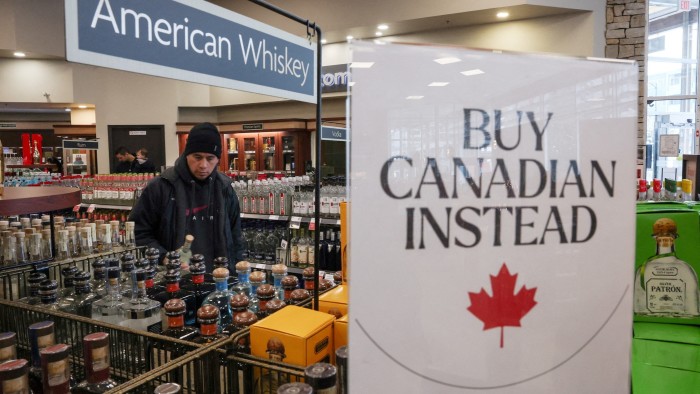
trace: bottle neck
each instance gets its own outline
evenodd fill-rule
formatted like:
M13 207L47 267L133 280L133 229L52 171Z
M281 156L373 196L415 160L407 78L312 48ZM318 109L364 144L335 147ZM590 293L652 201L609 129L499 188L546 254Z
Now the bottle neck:
M193 284L200 284L204 283L204 275L200 274L195 274L197 275L192 275L191 278Z
M166 286L166 291L169 292L176 292L180 290L180 287L179 282L175 282L173 283L167 283Z
M217 291L226 291L228 290L228 286L227 279L223 278L218 278L216 279L215 280L215 287Z
M238 281L240 283L249 283L249 271L237 271Z
M173 316L168 316L168 327L171 329L179 329L184 327L184 314L181 314Z
M200 324L200 335L202 336L209 337L214 336L217 334L218 330L218 326L215 322L214 324Z

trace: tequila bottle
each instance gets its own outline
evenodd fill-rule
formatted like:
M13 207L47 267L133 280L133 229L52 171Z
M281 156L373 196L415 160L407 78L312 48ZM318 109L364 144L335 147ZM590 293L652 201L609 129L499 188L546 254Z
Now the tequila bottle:
M304 302L311 297L310 293L307 290L303 289L297 289L291 292L290 300L290 304L294 305L298 305Z
M228 281L229 271L225 268L218 268L214 270L213 274L215 281L216 290L208 295L203 302L203 305L215 305L219 310L220 323L219 328L231 323L232 317L230 307L230 301L233 294L228 289Z
M200 326L198 337L194 339L194 343L204 344L208 344L227 336L219 333L219 308L213 305L203 305L197 312L197 319Z
M287 269L286 265L282 264L276 264L272 266L271 272L272 270L273 281L276 292L276 297L281 300L285 299L284 298L284 290L282 286L282 280L287 274Z
M181 265L181 278L184 280L188 280L190 275L189 268L190 263L192 256L191 246L194 240L194 236L190 234L185 236L185 240L183 245L178 251L180 255L179 257Z
M281 281L284 292L283 300L287 303L291 303L291 296L292 292L298 288L298 283L299 281L297 277L293 275L287 275Z
M45 348L40 351L42 373L43 393L48 394L69 394L71 387L71 371L69 358L70 354L70 346L63 344L57 344Z
M306 268L308 265L308 259L309 239L307 238L305 229L301 229L301 236L299 237L297 246L298 252L298 266L301 268Z
M92 262L93 275L93 279L90 283L94 293L100 296L106 295L106 263L104 259L98 259Z
M150 266L146 270L146 281L145 281L147 297L152 298L156 294L165 291L165 287L155 284L155 278L157 275L156 267Z
M260 320L268 316L267 306L271 300L275 299L275 289L272 285L268 284L263 284L257 287L256 292L258 300L258 308L256 314Z
M197 261L190 266L191 280L186 284L181 287L187 291L191 291L195 296L197 309L202 306L203 301L209 294L215 290L215 284L211 283L206 283L204 280L204 276L206 269L204 262ZM203 256L197 254L193 256L192 261L198 260L198 256L201 256L203 261Z
M253 368L250 364L240 361L236 361L235 366L235 370L238 374L238 383L237 392L242 393L253 393L253 380L254 382ZM255 314L248 311L237 315L232 324L225 327L223 333L227 335L231 335L256 323L258 320ZM250 335L241 335L235 343L227 349L228 353L245 354L250 354Z
M61 275L63 280L63 284L62 288L59 293L59 297L63 298L72 297L74 294L74 287L73 276L80 270L75 266L69 266L61 268Z
M40 288L39 293L41 302L40 306L49 310L54 311L59 311L60 309L58 302L58 283L54 280L45 280L40 284Z
M68 302L64 302L60 304L62 310L65 312L74 314L88 318L92 317L92 304L101 298L101 297L91 292L90 281L90 275L86 272L79 271L74 275L75 293L74 297Z
M257 290L259 286L265 283L265 272L259 271L253 271L249 276L249 280L251 287L251 292L249 308L253 313L257 313L259 306L259 300L257 294Z
M103 331L86 335L83 340L83 359L85 362L85 380L80 383L73 388L72 393L103 393L116 387L117 383L110 378L110 362L109 335Z
M169 269L165 276L166 280L166 287L164 291L151 297L154 300L159 302L162 308L168 300L175 298L182 300L186 305L185 324L192 326L195 325L196 319L196 300L194 294L189 291L182 290L179 285L180 281L180 274L178 269ZM166 314L163 309L162 316L162 321L166 321ZM173 265L177 264L179 268L179 261Z
M29 276L27 280L29 284L29 293L28 297L23 298L18 301L32 305L36 305L40 303L40 298L39 294L41 282L45 281L47 278L45 274L38 272L32 272Z
M185 326L185 317L187 309L186 304L184 301L178 298L172 298L166 302L163 308L167 317L167 328L160 335L183 340L193 340L197 335L197 330L192 327ZM185 353L183 349L181 353Z
M249 312L248 308L249 306L249 298L244 294L234 294L231 298L230 302L230 306L232 315L232 321L238 313Z
M107 269L107 295L101 299L93 303L92 308L92 317L93 319L114 324L118 324L122 319L122 312L120 307L124 301L121 291L120 276L120 271L119 267L111 267Z
M643 315L693 317L700 315L698 297L698 278L693 268L686 262L677 258L675 251L675 240L678 236L676 223L668 218L661 218L654 223L653 232L657 245L657 254L640 266L636 273L635 282L635 297L634 312Z
M231 291L235 294L239 294L240 293L244 294L250 298L251 296L251 286L249 281L250 269L250 263L246 261L241 261L236 264L236 270L238 278L238 282L233 287Z
M16 333L12 332L5 332L0 334L0 364L7 361L17 359L17 337Z
M33 393L41 393L43 389L40 351L45 348L55 344L54 322L50 321L44 321L33 324L28 327L28 334L31 351L31 360L32 364L29 371L29 385Z
M28 378L29 365L27 361L23 359L19 359L0 364L0 392L5 393L16 393L20 394L31 393Z
M313 267L308 267L303 270L302 275L303 280L304 284L304 289L308 291L311 295L313 297L315 286L314 279L315 275L315 271Z
M267 302L266 307L267 314L268 316L280 310L286 306L287 304L282 300L277 298L273 298L273 299Z
M229 261L227 257L218 257L213 260L213 269L220 268L224 268L229 269L229 273L231 270L229 267ZM228 286L232 291L233 286L238 282L235 276L230 275L228 281ZM215 282L212 274L208 273L205 273L205 282L214 284Z
M161 332L161 324L160 303L147 297L146 287L145 283L147 275L145 270L141 269L137 269L133 273L132 295L130 300L122 304L120 308L125 319L119 324L132 329L157 333Z

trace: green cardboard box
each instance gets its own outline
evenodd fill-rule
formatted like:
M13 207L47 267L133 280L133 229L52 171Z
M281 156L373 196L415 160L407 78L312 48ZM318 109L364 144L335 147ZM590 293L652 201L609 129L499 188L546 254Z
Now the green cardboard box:
M686 203L660 202L658 203L641 203L637 205L636 245L634 298L635 308L634 320L638 322L658 322L680 324L700 325L700 289L697 285L697 275L700 271L700 212ZM648 284L650 289L657 288L651 285L657 285L682 286L683 291L676 294L683 294L687 302L697 304L692 308L695 314L682 317L671 315L663 316L664 311L657 314L640 314L639 302L650 306L652 301L647 298L640 289L645 291ZM680 280L676 277L670 276L667 282L659 275L664 273L650 264L651 258L657 256L657 236L660 228L665 230L672 235L676 258L686 262L694 272L695 280ZM666 219L666 225L655 225L659 219ZM665 294L675 295L672 293L659 293L659 298ZM665 298L671 303L676 302L670 298ZM650 281L654 274L656 279ZM640 270L640 266L644 266L644 270ZM695 300L690 302L691 296Z
M659 393L695 393L700 392L700 327L687 325L636 322L634 326L634 337L632 345L632 386L634 394Z

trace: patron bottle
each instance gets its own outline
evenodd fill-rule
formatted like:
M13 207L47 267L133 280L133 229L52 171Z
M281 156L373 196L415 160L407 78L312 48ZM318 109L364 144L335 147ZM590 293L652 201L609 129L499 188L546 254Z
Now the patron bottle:
M243 294L235 294L231 297L230 304L232 316L233 320L237 314L248 311L249 301L248 297Z
M216 289L205 298L202 305L214 305L219 309L220 323L220 327L230 324L232 320L230 306L230 302L232 294L228 289L228 281L229 271L225 268L218 268L213 271L213 277L214 275Z
M293 291L297 289L299 280L296 276L292 275L286 275L282 280L282 286L284 290L284 296L283 300L289 304L291 301L291 296Z
M253 393L253 380L254 382L253 368L251 364L238 360L235 363L235 372L237 372L237 386L237 393ZM223 331L224 335L231 335L254 324L258 321L256 315L251 312L245 312L237 314L232 324L225 327ZM250 354L250 335L238 335L234 344L226 349L229 354Z
M165 291L165 287L160 285L155 285L155 279L157 275L157 271L155 267L149 264L149 266L146 270L146 281L145 281L147 297L151 298L156 294Z
M213 261L213 267L212 271L217 268L224 268L229 269L230 274L232 272L231 268L229 266L229 261L227 257L216 257ZM233 287L237 282L237 278L231 274L228 281L228 286L233 292ZM205 282L214 284L215 282L212 274L206 272L205 277Z
M75 289L75 296L71 299L70 303L61 303L62 310L66 312L71 313L88 318L92 318L92 304L102 298L91 291L90 282L90 276L88 272L78 271L73 277Z
M19 359L6 362L0 364L0 394L32 394L29 384L28 375L29 365L27 361L23 359ZM38 394L36 391L34 394Z
M275 298L275 290L273 286L269 284L263 284L258 286L256 291L258 300L258 308L256 314L258 319L262 319L268 316L267 306L269 302Z
M69 359L70 353L70 347L65 344L57 344L45 348L40 351L43 389L43 394L69 394L71 387L71 371Z
M676 257L675 240L678 236L676 223L672 219L666 218L660 218L653 225L653 233L657 246L657 254L649 259L639 267L636 273L634 293L635 297L634 312L643 315L693 317L700 315L698 296L698 280L696 272L688 263Z
M2 363L11 360L15 360L17 357L17 338L16 333L12 332L5 332L0 334L0 363Z
M259 286L265 283L265 279L266 275L264 271L253 271L249 276L249 280L251 287L251 294L249 304L249 308L253 313L257 313L258 311L259 300L257 294L257 290Z
M55 344L54 323L51 321L44 321L30 325L28 329L29 333L28 334L31 351L32 364L29 371L29 385L33 393L41 393L43 389L43 378L41 366L41 360L40 351L45 348Z
M175 298L182 300L186 304L185 325L194 326L196 322L196 300L194 294L190 291L186 291L179 288L180 276L179 269L169 269L165 276L166 282L165 291L157 294L150 298L159 302L162 308L168 300ZM162 318L163 322L167 320L165 311L163 309ZM179 268L179 261L176 263Z
M310 294L307 290L303 289L297 289L291 292L290 300L290 304L293 305L298 305L304 302L310 298Z
M117 383L110 378L110 360L109 335L104 332L97 332L85 336L83 340L83 359L85 363L85 380L74 387L72 393L93 393L97 394L106 392L116 387Z
M197 330L192 327L185 326L186 305L184 301L174 297L166 302L163 308L167 317L167 327L161 334L161 335L182 340L193 340L197 335Z
M238 283L232 287L232 292L235 294L244 294L250 298L251 296L251 286L249 280L250 270L250 263L247 261L240 261L235 265L238 279Z
M193 340L195 343L204 344L208 344L220 339L225 338L227 336L219 333L220 329L219 322L219 308L213 305L203 305L197 312L197 318L199 325L199 336Z
M200 254L196 254L192 256L192 263L189 268L191 276L189 282L182 286L183 290L190 291L195 295L197 310L201 306L204 300L209 294L215 290L215 284L205 282L204 275L206 271L206 267L204 263L204 257Z
M314 267L308 267L303 270L302 275L303 280L304 284L304 289L307 290L313 297L315 287L314 278L315 274L315 270Z
M287 266L283 264L274 264L271 269L273 278L273 281L276 293L276 297L281 300L285 299L284 298L284 290L282 286L282 280L287 274Z

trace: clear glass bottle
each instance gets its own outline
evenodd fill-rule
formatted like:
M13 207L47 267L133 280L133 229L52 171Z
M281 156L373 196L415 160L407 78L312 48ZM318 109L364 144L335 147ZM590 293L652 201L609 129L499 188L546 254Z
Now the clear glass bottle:
M52 249L52 244L51 229L43 229L42 232L42 259L49 259L53 258Z
M31 366L29 370L29 384L32 392L37 393L43 392L43 378L41 366L41 360L40 351L47 347L55 345L55 338L54 325L53 321L42 321L28 326L28 334L31 352Z
M117 386L117 382L110 378L110 360L109 335L104 332L96 332L85 336L83 340L83 359L85 362L85 379L73 388L72 393L100 394L110 390Z
M7 361L17 359L17 336L15 332L5 332L0 334L0 364Z
M189 277L189 267L190 261L192 257L192 252L191 247L194 240L194 236L190 234L185 235L185 240L182 246L178 252L180 253L180 257L179 257L181 265L181 277L184 279Z
M65 312L74 314L88 318L92 318L92 304L101 298L101 297L93 293L90 286L90 273L81 271L75 274L73 278L75 289L75 294L70 302L60 304L61 310Z
M120 281L122 294L124 297L131 298L133 285L132 280L132 272L134 271L135 267L136 260L134 255L130 252L125 252L127 253L123 253L120 259L121 263L121 276Z
M306 235L306 230L301 228L301 234L298 241L298 266L301 268L306 268L308 265L308 258L309 240Z
M657 253L638 268L635 279L634 302L634 312L643 315L693 317L700 315L699 305L698 280L696 272L688 263L678 258L675 251L675 240L678 236L676 222L669 218L660 218L653 225L653 232L657 247Z
M27 248L27 244L25 240L26 233L20 231L20 232L15 233L16 239L15 260L17 264L20 264L29 262L29 254Z
M216 257L213 261L213 269L220 268L224 268L229 269L229 273L231 270L229 267L229 261L227 257ZM237 282L237 277L230 275L228 281L228 286L231 291L233 287ZM214 284L215 282L211 273L205 273L205 282Z
M58 283L54 280L45 280L40 284L40 288L39 293L41 302L38 306L45 308L52 311L58 311L60 310L58 302Z
M29 295L26 297L19 300L21 302L31 305L36 305L40 303L40 294L39 296L40 286L41 282L45 281L47 278L45 274L38 272L32 272L27 279L28 283L29 291Z
M122 295L121 291L120 276L121 272L119 267L109 267L107 270L107 295L92 304L92 317L93 319L114 324L119 324L123 317L121 306L124 301Z
M251 293L249 306L249 310L254 313L258 313L259 304L259 300L257 296L257 290L259 286L265 283L266 276L265 272L261 271L253 271L249 276L249 280L251 287Z
M147 297L146 286L145 282L147 277L147 271L142 269L138 269L133 271L131 299L120 305L124 319L120 324L121 325L132 329L157 333L161 332L162 322L160 311L161 308L160 303Z
M250 298L251 296L251 286L249 280L250 271L251 269L249 261L240 261L235 265L236 269L238 281L231 289L232 293L237 294L244 294Z
M30 236L28 251L29 253L29 261L39 261L43 259L42 254L42 233L35 233Z
M71 298L75 295L74 282L74 275L80 270L75 266L66 266L61 269L61 276L63 281L63 285L59 293L59 298Z
M220 339L228 337L225 335L219 333L220 329L219 318L220 310L216 305L206 304L199 308L197 312L197 320L199 324L199 336L193 340L195 343L204 344L208 344Z
M215 305L219 310L219 326L220 330L224 326L231 323L232 317L230 307L230 301L233 294L228 289L228 281L229 271L225 268L218 268L213 271L216 289L206 297L202 304L203 305Z
M45 348L40 351L42 373L43 393L60 394L69 394L71 387L71 372L69 356L70 356L70 346L63 344L57 344Z
M56 249L56 260L61 261L68 259L70 256L68 246L68 230L60 230L57 232Z
M292 230L292 237L290 241L290 266L295 267L299 267L299 243L298 230Z
M28 374L29 370L29 363L23 359L17 359L0 364L0 390L3 394L7 393L28 394L33 392L30 389Z
M276 293L276 297L281 300L285 299L284 298L284 290L282 286L282 280L287 274L287 267L283 264L274 264L271 269L273 278L273 282L275 289Z
M92 262L93 279L91 282L91 287L94 293L101 297L107 294L106 281L106 261L103 259L97 259Z

